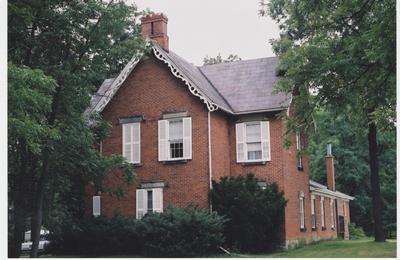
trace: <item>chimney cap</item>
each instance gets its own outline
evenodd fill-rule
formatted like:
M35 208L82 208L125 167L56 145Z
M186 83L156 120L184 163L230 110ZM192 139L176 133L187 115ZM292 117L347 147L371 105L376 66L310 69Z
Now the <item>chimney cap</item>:
M332 156L332 145L333 144L329 143L327 145L327 156Z
M168 21L168 17L163 13L152 13L142 17L141 20L142 23L145 22L157 20L161 20L162 19L166 21Z

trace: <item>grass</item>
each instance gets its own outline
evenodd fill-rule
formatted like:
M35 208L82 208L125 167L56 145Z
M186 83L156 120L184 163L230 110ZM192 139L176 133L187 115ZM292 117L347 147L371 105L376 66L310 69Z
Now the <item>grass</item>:
M371 239L362 239L360 240L349 240L351 241L340 240L322 241L317 243L304 246L300 248L291 250L262 255L233 255L233 257L271 258L396 258L396 240L387 240L387 242L375 242Z
M271 258L396 258L396 240L387 240L387 242L375 242L371 239L361 239L359 240L353 240L349 241L339 240L324 241L304 246L300 248L296 249L268 254L260 254L256 255L250 254L232 254L232 257ZM105 256L108 258L136 258L141 256L115 255L113 256ZM68 258L74 258L79 256L45 255L41 257ZM230 257L227 255L218 255L212 257Z

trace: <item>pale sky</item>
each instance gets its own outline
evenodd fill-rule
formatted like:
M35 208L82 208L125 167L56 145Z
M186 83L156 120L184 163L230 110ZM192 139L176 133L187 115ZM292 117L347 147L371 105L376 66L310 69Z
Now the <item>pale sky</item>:
M224 58L231 54L236 54L243 59L250 59L274 56L269 40L279 37L279 31L276 23L268 17L262 17L258 15L259 5L259 0L158 0L127 0L128 3L135 2L140 11L147 8L155 12L162 12L168 16L169 49L176 53L188 61L197 65L202 65L204 56L216 57L220 52Z

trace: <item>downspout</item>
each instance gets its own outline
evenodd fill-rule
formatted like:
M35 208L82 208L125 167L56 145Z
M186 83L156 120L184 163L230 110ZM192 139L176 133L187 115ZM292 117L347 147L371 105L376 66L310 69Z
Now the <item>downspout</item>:
M210 115L210 111L208 111L208 151L209 157L208 155L209 163L209 192L211 192L212 188L212 159L211 142L211 126ZM209 196L210 213L211 211L212 213L212 206L211 197Z

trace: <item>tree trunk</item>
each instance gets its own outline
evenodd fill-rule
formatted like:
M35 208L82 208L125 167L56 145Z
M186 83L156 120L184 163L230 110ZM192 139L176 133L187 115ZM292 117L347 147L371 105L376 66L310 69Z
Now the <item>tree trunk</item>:
M371 178L372 205L374 224L374 231L375 241L380 242L385 241L385 237L384 233L382 217L382 203L380 190L379 171L378 156L377 133L376 127L375 123L371 121L369 124L368 138L369 146L370 168L371 174L370 178Z
M18 172L18 176L16 177L16 181L13 186L14 192L14 200L13 204L14 208L13 222L14 228L12 246L9 256L15 258L20 257L21 251L21 245L24 241L25 229L25 217L26 219L25 200L26 196L25 192L27 185L26 183L27 179L27 163L28 159L25 140L22 139L18 141L21 143L18 145L19 155L19 160L20 168Z
M42 225L43 211L43 201L45 189L46 181L48 170L48 153L45 153L45 158L43 162L43 171L38 181L37 186L36 194L34 202L33 212L31 222L31 228L32 248L30 254L30 258L38 258L38 249L40 238L40 233Z
M9 253L9 257L15 258L19 258L21 253L21 244L22 244L24 240L25 228L25 212L20 202L19 201L14 203L14 226L13 239L11 251Z

